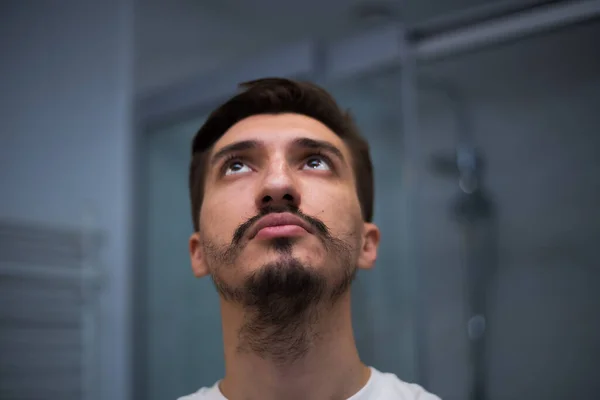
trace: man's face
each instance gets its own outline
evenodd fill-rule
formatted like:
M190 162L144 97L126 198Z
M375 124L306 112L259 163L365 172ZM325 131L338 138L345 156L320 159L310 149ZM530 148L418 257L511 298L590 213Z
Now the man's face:
M334 292L347 286L357 267L370 268L375 261L379 236L377 227L363 221L354 178L351 155L342 139L320 122L307 116L295 114L274 115L257 115L242 120L229 129L215 144L208 157L203 201L199 221L200 230L190 239L190 249L194 273L198 276L211 274L222 295L229 296L253 289L252 284L273 290L274 275L283 282L302 282L304 278L320 281L325 292ZM287 290L304 290L291 283ZM272 284L260 283L261 276Z

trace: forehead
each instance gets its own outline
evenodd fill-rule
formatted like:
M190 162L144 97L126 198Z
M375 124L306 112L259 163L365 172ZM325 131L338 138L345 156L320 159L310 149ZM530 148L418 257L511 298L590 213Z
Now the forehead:
M230 144L241 141L250 140L258 140L273 148L284 147L295 139L300 137L326 141L338 148L344 155L348 159L350 159L350 154L343 140L323 123L310 117L298 114L287 113L285 114L265 114L250 116L238 122L229 129L215 144L212 151L213 154L220 149Z

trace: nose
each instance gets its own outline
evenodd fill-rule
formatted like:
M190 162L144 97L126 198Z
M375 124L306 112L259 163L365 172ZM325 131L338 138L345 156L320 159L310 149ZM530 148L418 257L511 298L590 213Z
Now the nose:
M259 210L267 206L290 206L299 207L300 203L300 194L298 189L298 185L287 163L283 162L278 162L273 165L266 171L256 198L256 205Z

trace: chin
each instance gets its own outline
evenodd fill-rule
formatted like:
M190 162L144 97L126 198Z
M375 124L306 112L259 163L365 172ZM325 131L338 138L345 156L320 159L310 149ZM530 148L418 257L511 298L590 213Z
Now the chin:
M251 273L259 269L263 266L271 264L281 266L289 265L292 263L298 263L311 270L321 269L317 267L324 264L327 257L326 250L321 242L314 240L310 237L280 237L267 240L262 240L254 242L250 242L239 257L238 262L246 272Z

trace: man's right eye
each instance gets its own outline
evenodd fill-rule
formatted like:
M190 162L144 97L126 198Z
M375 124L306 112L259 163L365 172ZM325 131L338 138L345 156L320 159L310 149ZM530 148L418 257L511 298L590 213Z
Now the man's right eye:
M232 175L236 174L250 171L250 169L247 165L240 161L234 161L230 163L226 167L225 171L225 175Z

